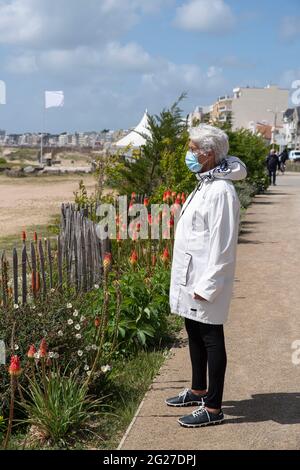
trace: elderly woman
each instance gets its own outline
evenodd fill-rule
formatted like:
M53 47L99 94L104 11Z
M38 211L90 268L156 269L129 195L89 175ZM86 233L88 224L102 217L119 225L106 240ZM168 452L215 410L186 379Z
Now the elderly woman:
M235 267L240 211L240 204L232 180L241 180L247 177L246 167L238 158L227 155L229 149L228 136L221 130L205 124L190 129L189 151L186 156L186 165L196 176L199 182L182 209L176 230L171 278L170 295L171 312L184 317L189 340L190 357L192 366L192 389L186 389L177 396L166 400L169 406L181 407L200 405L192 414L180 418L177 422L186 427L198 427L222 422L224 418L222 410L222 401L226 364L226 353L223 326L227 319L232 293ZM207 367L209 384L207 389Z

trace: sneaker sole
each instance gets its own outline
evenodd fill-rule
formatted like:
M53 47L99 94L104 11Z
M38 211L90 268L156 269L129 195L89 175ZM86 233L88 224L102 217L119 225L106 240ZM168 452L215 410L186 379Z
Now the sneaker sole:
M166 404L171 407L182 407L195 406L199 406L203 405L203 402L201 401L197 401L189 402L181 404L171 404L166 401L165 402Z
M217 421L213 421L205 423L198 424L192 425L194 424L185 424L178 420L177 421L182 427L193 428L205 427L211 425L215 425L222 424L224 422L224 418L222 419Z

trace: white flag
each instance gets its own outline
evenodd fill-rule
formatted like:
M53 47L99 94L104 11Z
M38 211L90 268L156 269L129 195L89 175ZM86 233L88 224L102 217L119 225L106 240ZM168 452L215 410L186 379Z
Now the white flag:
M0 104L5 105L6 103L6 85L4 81L0 80Z
M45 94L45 105L46 109L52 107L63 107L64 105L64 92L62 91L46 91Z

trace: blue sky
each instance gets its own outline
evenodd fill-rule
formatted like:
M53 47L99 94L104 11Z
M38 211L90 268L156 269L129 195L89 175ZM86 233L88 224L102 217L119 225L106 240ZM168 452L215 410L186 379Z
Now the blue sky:
M265 86L271 82L290 89L293 80L300 79L300 2L296 0L275 1L265 0L240 1L231 0L0 0L0 80L5 81L7 89L7 105L0 105L0 127L10 132L41 131L42 123L44 90L65 90L65 107L46 110L46 130L52 132L98 130L105 128L126 128L136 125L146 108L152 113L158 113L163 107L171 105L184 90L189 94L182 106L187 113L197 105L209 105L220 95L231 92L235 86Z

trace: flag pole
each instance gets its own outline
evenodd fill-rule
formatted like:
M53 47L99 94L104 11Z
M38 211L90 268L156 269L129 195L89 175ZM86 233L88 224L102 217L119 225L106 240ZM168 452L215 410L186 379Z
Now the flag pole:
M41 145L40 164L43 164L43 140L45 128L45 118L46 114L45 107L45 103L43 103L43 107L42 124L41 141Z

